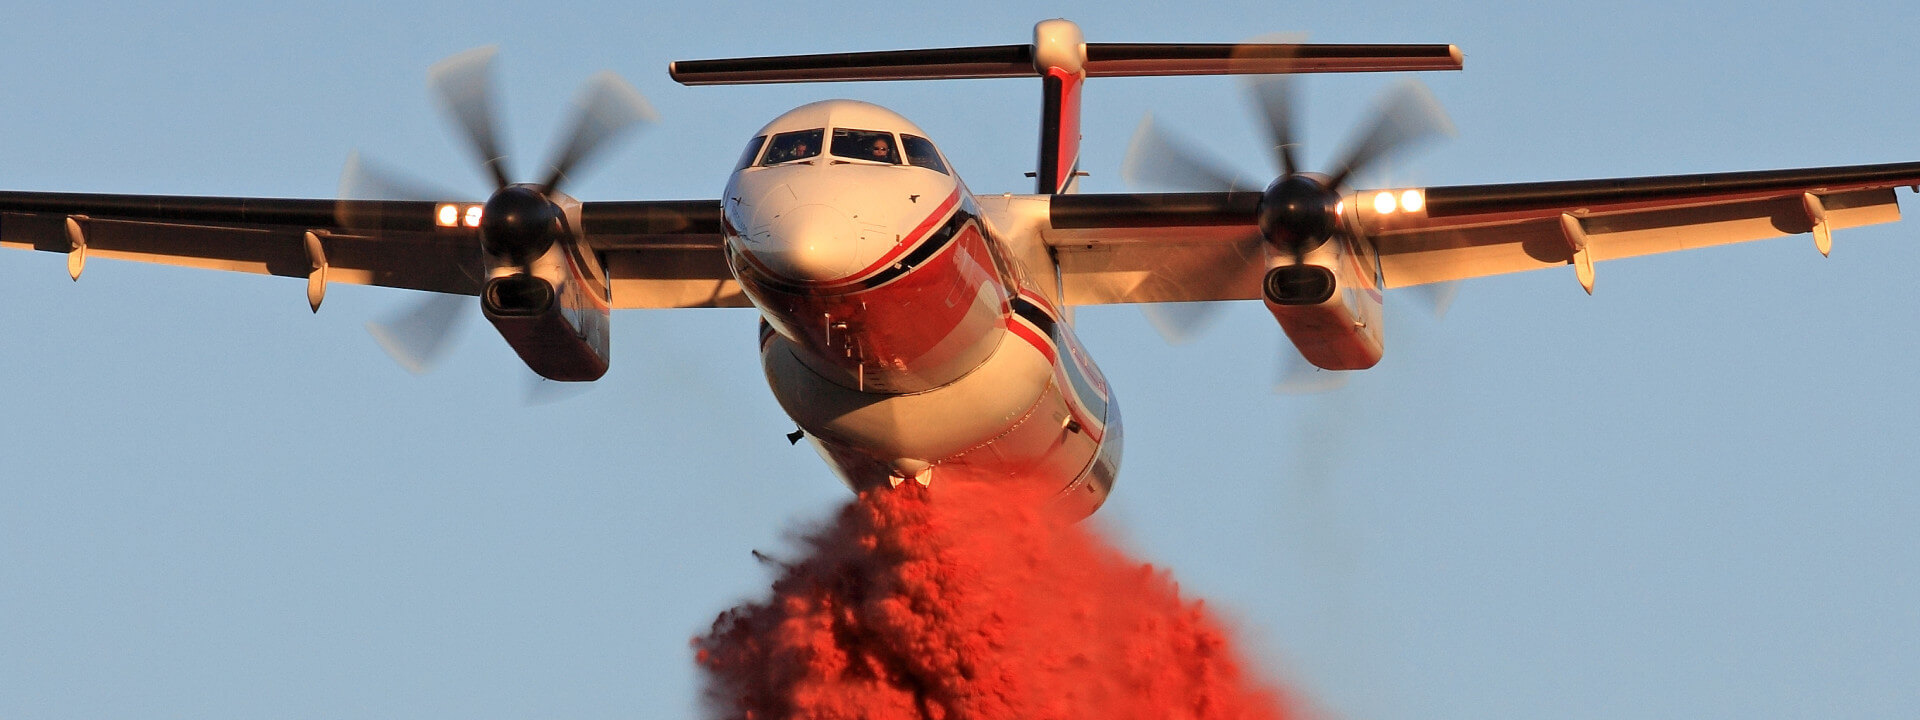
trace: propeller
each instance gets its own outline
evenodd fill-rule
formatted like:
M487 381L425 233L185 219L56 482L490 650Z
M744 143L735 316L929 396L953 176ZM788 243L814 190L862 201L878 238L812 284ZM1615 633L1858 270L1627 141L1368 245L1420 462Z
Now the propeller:
M1142 304L1141 310L1153 328L1170 345L1183 345L1193 341L1217 320L1221 307L1219 302L1171 302Z
M367 323L368 331L385 352L406 370L415 374L422 374L432 369L447 348L455 330L471 312L472 299L465 296L428 292L424 297L386 321Z
M1273 390L1277 393L1291 395L1320 394L1345 388L1354 371L1327 370L1310 364L1283 339Z
M489 173L497 191L511 184L504 154L500 149L495 127L495 104L492 98L492 65L497 53L497 46L484 46L453 55L429 68L429 83L444 112L457 123L484 170Z
M444 111L464 137L471 151L494 183L494 190L483 207L480 234L484 251L524 266L540 255L566 230L564 213L553 198L577 168L585 166L617 138L657 117L641 94L612 71L603 72L590 79L575 102L573 118L558 144L546 178L541 183L513 183L507 159L500 146L492 86L495 47L484 47L457 54L430 68L429 84Z
M1269 140L1272 159L1280 174L1262 189L1256 217L1262 238L1297 263L1326 240L1345 232L1339 204L1350 180L1384 160L1440 135L1452 133L1452 125L1426 86L1411 80L1396 85L1385 94L1363 131L1353 140L1328 174L1300 170L1291 83L1284 75L1260 76L1248 82L1248 91ZM1252 186L1215 159L1162 131L1149 116L1142 122L1131 143L1121 174L1129 183L1189 191L1216 192L1250 190Z
M593 76L577 95L571 117L557 142L545 176L539 183L516 183L502 145L493 85L497 48L489 46L458 53L429 68L428 87L493 186L483 210L479 233L483 251L526 268L568 231L565 215L556 199L563 187L622 137L658 118L639 91L610 70ZM377 341L400 365L416 373L430 369L456 328L470 313L466 297L430 294L390 320L367 326ZM442 199L450 196L363 160L355 153L343 173L339 216L346 227L372 227L378 218L369 217L373 204L352 201L375 199Z
M1301 148L1295 116L1297 103L1290 74L1250 76L1244 87L1269 145L1270 160L1279 174L1263 187L1255 218L1261 239L1295 266L1302 263L1307 255L1330 239L1350 232L1343 221L1341 199L1350 189L1349 182L1385 161L1432 139L1453 133L1452 124L1430 91L1412 79L1389 88L1327 173L1303 171ZM1259 186L1217 159L1159 128L1148 114L1132 138L1121 174L1128 184L1180 191L1217 192L1250 191ZM1148 310L1149 319L1169 342L1184 343L1217 318L1219 303L1205 303L1186 308ZM1317 392L1342 375L1283 371L1277 388ZM1451 300L1451 288L1435 289L1431 300L1439 316Z

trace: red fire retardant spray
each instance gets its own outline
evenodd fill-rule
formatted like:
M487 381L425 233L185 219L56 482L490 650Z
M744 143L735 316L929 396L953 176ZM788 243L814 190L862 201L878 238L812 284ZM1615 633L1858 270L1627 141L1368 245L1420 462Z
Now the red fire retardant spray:
M1198 601L1183 599L1167 572L1124 556L1086 526L1051 517L1043 508L986 493L930 493L910 483L863 494L802 541L803 558L780 567L769 597L723 612L706 635L693 640L711 718L746 720L814 719L1145 720L1284 720L1301 716L1278 688L1261 684L1232 646L1229 630Z

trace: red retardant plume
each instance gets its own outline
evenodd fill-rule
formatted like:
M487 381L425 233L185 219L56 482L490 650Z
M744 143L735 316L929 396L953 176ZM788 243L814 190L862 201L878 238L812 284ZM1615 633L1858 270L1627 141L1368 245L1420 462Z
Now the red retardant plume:
M928 493L912 483L870 492L841 510L832 523L804 539L805 558L783 568L768 599L727 610L693 646L705 676L710 716L729 719L1012 720L1212 720L1283 720L1295 715L1279 692L1258 682L1232 648L1226 628L1197 601L1184 601L1167 573L1121 555L1084 526L1052 519L1042 510L994 493Z

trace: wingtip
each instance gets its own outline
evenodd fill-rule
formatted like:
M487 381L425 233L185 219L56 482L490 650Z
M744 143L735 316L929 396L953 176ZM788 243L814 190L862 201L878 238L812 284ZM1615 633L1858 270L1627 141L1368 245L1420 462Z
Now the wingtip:
M681 85L690 87L705 84L698 82L692 77L685 75L679 67L680 61L670 61L667 70L667 74L671 80Z

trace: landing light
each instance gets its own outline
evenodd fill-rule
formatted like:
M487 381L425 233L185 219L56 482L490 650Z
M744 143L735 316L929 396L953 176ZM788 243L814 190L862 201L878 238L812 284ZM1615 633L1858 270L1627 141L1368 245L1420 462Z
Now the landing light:
M1377 213L1382 214L1390 214L1395 210L1396 202L1394 195L1390 192L1380 192L1374 198L1373 206Z
M444 203L436 206L435 213L435 221L437 226L445 228L455 228L460 227L475 228L479 226L483 208L481 204L468 204Z
M1424 206L1424 199L1422 193L1418 190L1407 190L1402 193L1400 197L1400 207L1407 212L1419 212Z

